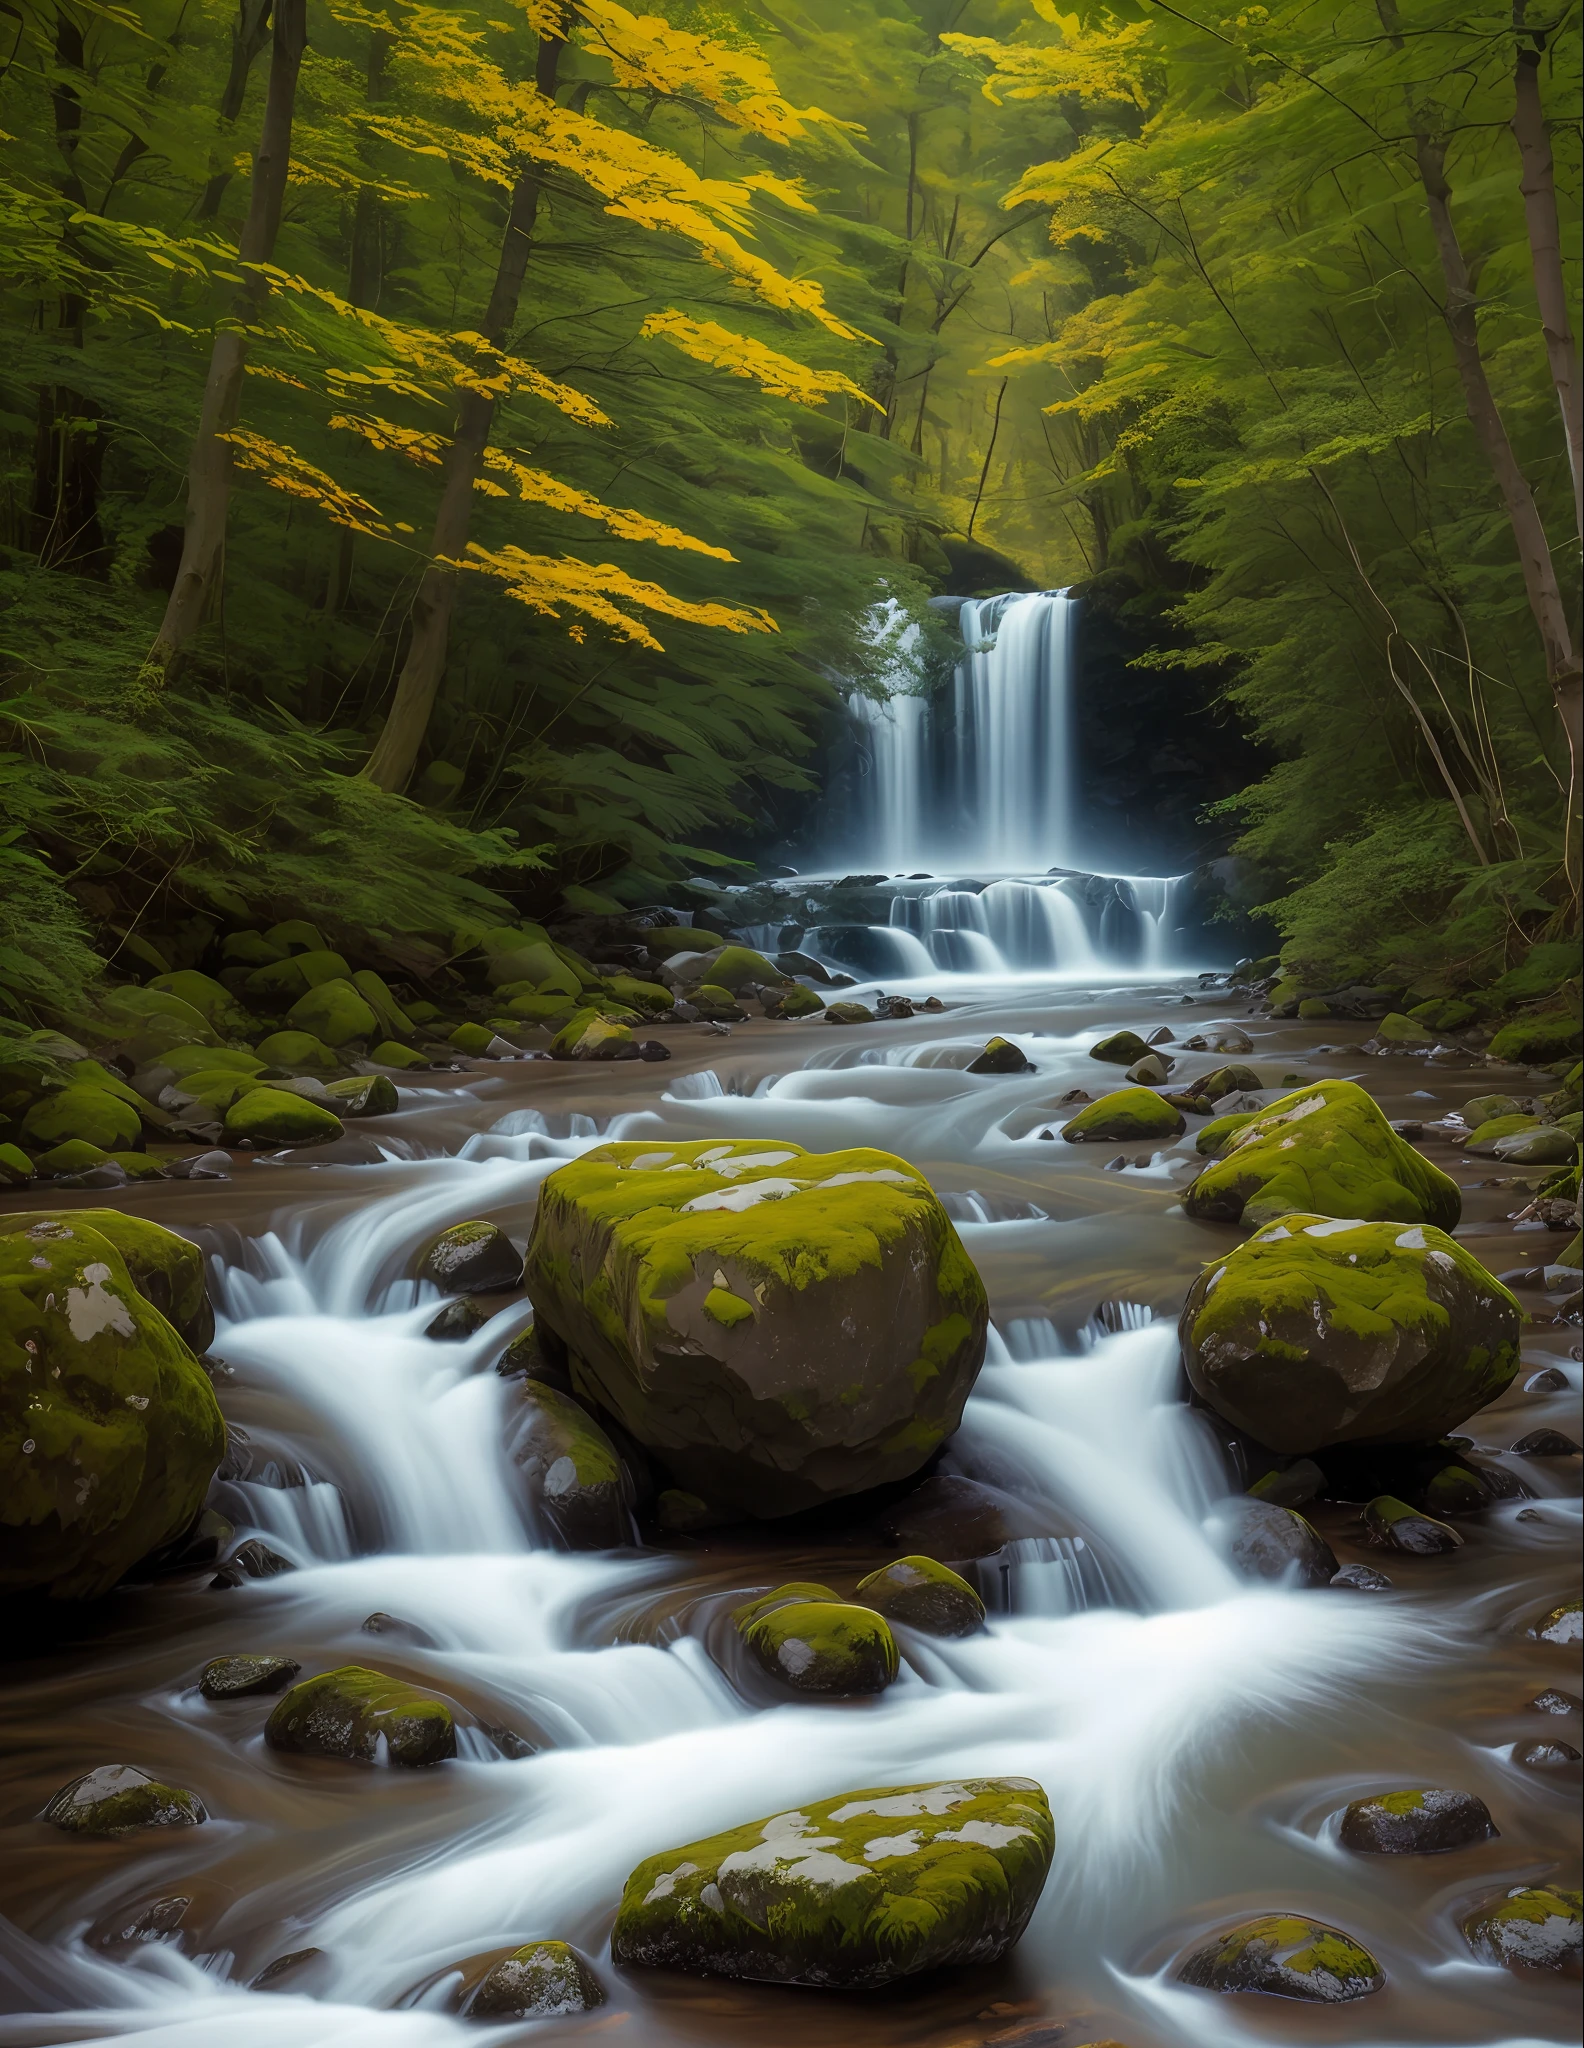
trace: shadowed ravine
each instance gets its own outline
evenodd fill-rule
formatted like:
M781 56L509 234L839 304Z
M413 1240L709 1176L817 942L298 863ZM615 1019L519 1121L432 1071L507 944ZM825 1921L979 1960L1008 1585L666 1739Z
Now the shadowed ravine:
M1196 1164L1191 1135L1122 1172L1104 1169L1112 1148L1042 1142L1037 1106L1095 1077L1085 1049L1105 1029L1199 1029L1235 1014L1192 984L1077 990L942 982L948 1013L835 1031L821 1022L673 1028L668 1066L485 1065L404 1091L400 1113L359 1126L396 1157L365 1166L238 1160L228 1181L165 1183L118 1198L210 1250L223 1411L248 1434L251 1471L223 1485L223 1512L295 1563L292 1574L210 1591L206 1574L127 1589L11 1655L0 1909L12 1924L4 1990L3 2044L133 2038L164 2044L413 2044L483 2038L451 2009L458 1964L539 1935L566 1938L597 1962L610 2002L586 2018L496 2028L496 2040L949 2048L1124 2042L1135 2048L1277 2042L1512 2044L1574 2039L1576 1986L1476 1964L1457 1931L1460 1913L1501 1886L1570 1880L1577 1773L1521 1769L1512 1745L1546 1730L1524 1703L1546 1685L1576 1686L1577 1654L1525 1638L1526 1624L1577 1589L1577 1460L1504 1459L1528 1492L1492 1506L1453 1556L1392 1559L1392 1593L1282 1592L1236 1579L1205 1527L1240 1484L1208 1414L1186 1404L1174 1318L1194 1273L1238 1233L1187 1220L1173 1198ZM795 1577L849 1586L892 1554L841 1535L677 1538L670 1548L567 1555L530 1528L502 1441L517 1387L492 1369L526 1302L459 1344L425 1338L436 1295L403 1276L418 1245L450 1222L487 1215L524 1242L540 1182L559 1164L606 1137L746 1137L882 1147L918 1164L944 1198L991 1294L990 1354L944 1466L1014 1495L1035 1530L976 1566L991 1625L961 1642L902 1632L903 1676L873 1702L781 1704L727 1652L727 1612L750 1592ZM763 1813L862 1786L1001 1772L1038 1779L1056 1814L1057 1859L1028 1934L1003 1965L858 1997L614 1970L606 1946L621 1883L641 1857ZM205 1660L235 1650L285 1651L309 1670L367 1660L457 1703L459 1756L429 1771L354 1770L266 1750L263 1700L210 1704L195 1689ZM1363 1939L1386 1968L1387 1989L1346 2013L1184 1989L1169 1967L1194 1935L1232 1917L1281 1908L1312 1914ZM1489 1086L1488 1070L1352 1054L1370 1027L1283 1025L1238 1015L1262 1064L1366 1083L1391 1116L1433 1116ZM133 1762L200 1792L209 1826L103 1844L52 1836L31 1818L65 1778L104 1760ZM1501 1836L1443 1856L1359 1858L1338 1845L1335 1816L1351 1798L1397 1784L1457 1785L1486 1799ZM1578 1336L1533 1288L1521 1375L1466 1432L1491 1455L1540 1425L1578 1433ZM1510 1192L1470 1190L1460 1234L1494 1272L1540 1262L1545 1243L1509 1226ZM1014 1036L1038 1071L1006 1079L961 1071L992 1029ZM160 1899L189 1898L174 1939L114 1940ZM1353 1509L1314 1512L1342 1563L1364 1558ZM267 1993L244 1988L278 1957L314 1947L323 1957ZM1100 1301L1141 1303L1156 1319L1113 1332L1090 1318ZM1428 1138L1423 1149L1468 1185L1473 1163ZM1568 1391L1526 1395L1526 1377L1560 1364ZM410 1627L373 1636L361 1624L377 1611Z

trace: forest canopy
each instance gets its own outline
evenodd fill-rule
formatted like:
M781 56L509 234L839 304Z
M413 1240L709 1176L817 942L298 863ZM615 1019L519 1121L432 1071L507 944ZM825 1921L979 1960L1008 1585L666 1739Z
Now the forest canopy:
M1231 896L1274 920L1295 985L1382 977L1431 989L1482 986L1577 929L1579 713L1579 34L1576 12L1373 0L1214 14L1146 3L1064 13L1052 0L814 0L629 9L611 0L510 0L498 9L389 0L24 0L0 9L0 323L3 1006L21 1022L67 1021L102 980L197 963L219 934L303 917L364 958L423 979L494 924L673 901L807 812L841 691L876 688L893 649L866 626L880 600L923 622L931 594L1076 584L1139 678L1265 766L1233 794L1207 788L1206 848L1232 847Z

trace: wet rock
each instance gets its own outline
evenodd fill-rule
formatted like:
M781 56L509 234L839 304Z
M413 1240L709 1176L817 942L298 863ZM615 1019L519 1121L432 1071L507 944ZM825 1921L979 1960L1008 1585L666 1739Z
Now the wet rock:
M775 1517L908 1477L956 1427L983 1356L988 1309L983 1286L939 1200L919 1172L890 1154L864 1149L814 1156L791 1144L656 1142L606 1144L552 1173L542 1185L526 1270L537 1319L570 1347L573 1388L622 1426L682 1490L751 1519Z
M1577 1969L1584 1946L1584 1900L1579 1891L1550 1886L1530 1887L1512 1887L1500 1901L1488 1903L1465 1918L1461 1926L1469 1945L1480 1959L1509 1968L1569 1971Z
M1090 1102L1092 1098L1087 1090L1080 1087L1075 1087L1068 1090L1058 1098L1057 1107L1063 1107L1073 1104L1081 1104Z
M1537 1695L1526 1704L1530 1710L1552 1715L1561 1716L1584 1711L1584 1703L1572 1695L1557 1689L1547 1689Z
M199 1690L204 1698L217 1701L276 1693L299 1673L301 1666L296 1660L277 1654L238 1654L214 1659L205 1666L199 1682Z
M1284 1508L1296 1508L1315 1498L1324 1490L1326 1482L1325 1472L1312 1459L1301 1458L1282 1469L1273 1469L1266 1472L1246 1489L1248 1497Z
M1028 1924L1053 1859L1053 1828L1043 1791L1029 1779L1005 1778L860 1791L807 1805L646 1859L629 1877L611 1937L616 1967L646 1966L832 1989L872 1989L921 1971L991 1963L1008 1952Z
M1257 1112L1228 1138L1223 1156L1203 1171L1182 1198L1187 1213L1202 1220L1258 1225L1289 1214L1434 1225L1450 1232L1462 1214L1459 1186L1396 1135L1374 1101L1354 1083L1326 1081L1302 1089Z
M1576 1598L1552 1609L1535 1623L1529 1633L1537 1639L1559 1647L1577 1643L1584 1638L1584 1602Z
M285 1089L263 1086L250 1089L225 1112L224 1134L228 1143L262 1148L316 1144L343 1136L342 1120L329 1109Z
M200 1153L179 1158L171 1162L167 1170L171 1179L184 1180L227 1179L231 1177L232 1162L228 1153L218 1148Z
M1222 1993L1251 1992L1323 2003L1343 2003L1381 1990L1386 1980L1376 1959L1344 1931L1297 1915L1279 1914L1252 1920L1202 1946L1189 1956L1177 1973L1181 1982Z
M326 1094L334 1113L344 1118L354 1119L379 1116L395 1112L399 1106L398 1090L387 1074L353 1076L326 1084Z
M298 1569L293 1563L259 1539L249 1539L236 1550L210 1582L212 1590L227 1590L236 1588L247 1580L272 1577Z
M509 1447L511 1460L524 1477L532 1513L569 1549L609 1549L632 1543L633 1484L610 1438L573 1398L538 1380L525 1378L521 1404L514 1419Z
M1215 1070L1192 1083L1195 1094L1215 1102L1225 1097L1242 1094L1253 1094L1256 1099L1248 1108L1256 1112L1265 1106L1257 1100L1263 1082L1255 1069L1239 1064L1229 1064Z
M915 1016L915 1006L909 999L899 996L877 997L875 1005L877 1016L887 1021L904 1021ZM987 1044L986 1053L990 1045L997 1042L993 1040ZM1015 1068L1008 1071L1021 1071Z
M117 1248L137 1291L158 1310L195 1352L205 1352L214 1339L214 1313L206 1292L204 1255L193 1242L141 1217L106 1208L79 1208L68 1211L26 1211L0 1217L0 1231L18 1231L51 1219L97 1231Z
M659 1491L655 1506L655 1517L660 1529L673 1534L695 1534L729 1524L734 1517L715 1508L698 1496L681 1489L670 1488Z
M1462 1546L1464 1539L1449 1525L1422 1514L1403 1501L1388 1495L1381 1495L1372 1500L1364 1511L1365 1538L1379 1547L1418 1556L1444 1554Z
M605 2002L605 1992L589 1965L567 1943L558 1940L545 1940L526 1945L494 1965L485 1976L465 2009L470 2017L482 2019L534 2019L564 2016L590 2011Z
M1563 1433L1549 1429L1540 1429L1528 1433L1510 1446L1512 1453L1527 1457L1566 1457L1580 1454L1581 1446Z
M899 1658L895 1640L884 1617L867 1607L820 1599L779 1606L738 1623L743 1640L764 1670L797 1692L826 1696L873 1695L886 1689L898 1674Z
M554 1059L602 1062L628 1057L637 1057L636 1043L631 1030L626 1024L609 1020L590 1010L575 1013L571 1020L558 1031L551 1044L551 1055ZM700 1004L700 1015L706 1018L712 1013Z
M1576 1136L1556 1126L1541 1126L1530 1130L1516 1132L1499 1138L1489 1149L1492 1156L1512 1167L1569 1166L1577 1155L1578 1141Z
M472 1337L489 1319L489 1313L475 1301L467 1297L462 1297L446 1304L425 1328L424 1336L437 1341L463 1341Z
M1559 1740L1541 1740L1534 1739L1513 1745L1512 1761L1526 1768L1544 1770L1562 1769L1581 1761L1581 1753L1577 1748Z
M1163 1025L1151 1034L1147 1041L1148 1046L1153 1047L1168 1045L1174 1042L1174 1037L1170 1028Z
M296 1684L274 1708L265 1727L265 1740L272 1748L296 1754L322 1756L347 1761L415 1768L432 1765L457 1754L453 1713L444 1703L378 1671L351 1664Z
M139 1290L121 1252L108 1236L70 1213L17 1219L24 1227L0 1229L0 1487L7 1534L0 1581L3 1591L43 1590L58 1598L92 1598L109 1590L138 1560L181 1537L194 1522L225 1447L224 1426L210 1383L187 1344ZM161 1274L192 1321L200 1315L189 1290L192 1247L152 1225L117 1232L128 1242L154 1239L151 1279Z
M1484 1802L1474 1794L1442 1788L1400 1790L1356 1800L1346 1807L1339 1832L1343 1847L1359 1853L1390 1855L1444 1853L1499 1835Z
M353 1043L367 1043L384 1036L374 1010L348 978L333 978L320 983L300 997L286 1013L286 1028L308 1033L337 1050Z
M1152 1052L1147 1054L1128 1068L1126 1077L1129 1081L1142 1086L1161 1087L1168 1078L1173 1062L1162 1058L1159 1054Z
M425 1247L414 1264L415 1277L430 1281L447 1293L464 1295L516 1289L523 1283L523 1259L505 1232L492 1222L476 1219L460 1223L442 1232Z
M642 1061L648 1063L660 1063L671 1059L672 1055L671 1049L659 1041L652 1039L637 1041L637 1057Z
M1020 1501L983 1483L955 1475L933 1475L901 1501L875 1516L875 1529L881 1541L942 1562L966 1561L989 1556L1016 1538L1044 1533Z
M1337 1571L1339 1562L1312 1524L1292 1509L1266 1501L1245 1497L1222 1504L1215 1518L1225 1556L1244 1577L1312 1587L1330 1585Z
M436 1638L419 1624L381 1610L376 1610L367 1616L360 1626L362 1632L389 1638L423 1648L435 1648L439 1646Z
M1330 1582L1332 1588L1365 1592L1377 1592L1390 1590L1393 1582L1387 1575L1370 1566L1356 1563L1344 1567L1335 1574Z
M192 1895L171 1895L153 1901L127 1919L123 1908L95 1927L88 1938L93 1947L109 1953L138 1947L151 1942L178 1941L182 1924L193 1903Z
M1515 1300L1458 1241L1430 1227L1342 1221L1295 1214L1265 1227L1223 1259L1211 1261L1191 1287L1180 1321L1185 1366L1193 1388L1233 1426L1276 1451L1313 1453L1336 1444L1417 1442L1441 1436L1503 1392L1518 1369L1521 1313Z
M138 1109L108 1090L91 1084L75 1084L62 1088L34 1103L23 1116L20 1133L24 1143L38 1153L71 1140L89 1144L105 1152L135 1147L142 1125Z
M268 1067L290 1072L308 1070L321 1074L333 1074L341 1064L339 1054L312 1034L296 1031L279 1031L261 1041L255 1051Z
M978 1632L985 1625L985 1603L967 1582L943 1564L920 1554L902 1557L860 1581L854 1598L890 1620L941 1637L964 1637Z
M284 1989L300 1992L307 1988L307 1980L316 1974L325 1975L325 1970L315 1970L315 1966L327 1964L326 1952L316 1947L307 1947L284 1955L272 1961L252 1980L251 1989L257 1991Z
M1062 1126L1061 1137L1069 1143L1155 1140L1166 1143L1187 1129L1184 1116L1150 1088L1133 1087L1106 1094L1080 1110Z
M1248 1054L1254 1052L1253 1041L1241 1028L1234 1026L1222 1027L1209 1036L1207 1042L1210 1050L1224 1054Z
M829 1023L839 1025L853 1025L875 1020L873 1013L864 1003L844 1000L827 1004L824 1011L825 1020Z
M497 1362L496 1371L504 1378L525 1377L543 1382L564 1393L571 1393L570 1372L565 1348L551 1333L531 1323L513 1339Z
M1089 1048L1088 1057L1124 1067L1130 1066L1148 1052L1148 1047L1138 1035L1130 1030L1121 1030L1103 1037Z
M1542 1394L1567 1391L1569 1386L1567 1376L1555 1367L1547 1367L1531 1375L1524 1383L1524 1392L1531 1394Z
M141 1830L196 1826L209 1818L202 1800L190 1790L165 1783L132 1765L105 1764L71 1781L51 1798L38 1817L66 1832L111 1838Z
M994 1036L987 1041L983 1051L966 1067L968 1073L1002 1075L1021 1074L1035 1071L1034 1063L1029 1060L1019 1047L1003 1037Z
M1440 1468L1417 1493L1415 1504L1432 1517L1475 1514L1491 1506L1493 1494L1480 1477L1463 1465L1450 1464Z

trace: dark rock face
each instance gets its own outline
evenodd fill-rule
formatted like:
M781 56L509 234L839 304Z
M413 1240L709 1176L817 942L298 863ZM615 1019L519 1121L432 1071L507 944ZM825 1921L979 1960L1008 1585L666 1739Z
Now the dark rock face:
M1227 1560L1246 1577L1311 1587L1331 1584L1339 1567L1330 1547L1306 1519L1287 1507L1246 1497L1226 1503L1218 1516Z
M456 1755L455 1730L451 1710L444 1703L382 1673L364 1667L346 1666L299 1683L279 1702L266 1723L265 1738L272 1748L303 1755L331 1757L337 1760L413 1768L429 1766Z
M1345 1811L1339 1832L1343 1846L1356 1852L1387 1855L1444 1853L1499 1835L1484 1801L1472 1794L1447 1788L1397 1790L1352 1802Z
M559 1541L569 1549L605 1549L632 1543L633 1484L610 1438L574 1399L540 1380L526 1378L508 1452L525 1479L534 1518L547 1525Z
M449 1294L472 1294L514 1289L523 1283L523 1259L504 1232L497 1225L481 1220L472 1220L453 1226L439 1235L422 1253L416 1267L417 1278L429 1280Z
M301 1664L288 1657L270 1654L240 1654L215 1659L206 1665L200 1679L199 1690L204 1698L215 1701L276 1693L297 1676Z
M537 2019L571 2015L591 2010L605 2002L605 1992L588 1964L566 1942L546 1940L526 1945L491 1967L466 2007L469 2017L484 2019Z
M1444 1554L1462 1546L1463 1538L1450 1526L1419 1513L1401 1500L1383 1495L1371 1501L1365 1509L1364 1530L1367 1539L1379 1547L1417 1556Z
M1247 1922L1194 1951L1177 1972L1181 1982L1219 1992L1251 1992L1324 2003L1343 2003L1378 1991L1385 1983L1384 1973L1372 1955L1344 1931L1297 1915L1277 1914Z
M250 1539L238 1547L210 1582L211 1589L220 1590L234 1589L249 1578L267 1578L297 1569L292 1562L258 1539Z
M999 1075L1021 1074L1035 1071L1034 1065L1014 1043L1002 1037L995 1036L988 1040L983 1050L967 1067L967 1073Z
M1027 1779L1002 1778L865 1790L818 1802L650 1857L629 1876L612 1933L612 1957L618 1968L644 1966L835 1989L873 1989L924 1970L990 1963L1008 1952L1028 1924L1053 1858L1054 1832L1043 1790Z
M1089 1049L1089 1058L1127 1067L1146 1055L1149 1049L1144 1040L1130 1030L1123 1029L1104 1037Z
M1534 1624L1529 1632L1536 1639L1560 1647L1576 1644L1584 1637L1584 1604L1578 1597L1549 1611Z
M464 1296L447 1303L425 1328L424 1336L437 1341L464 1341L472 1337L488 1319L487 1312L476 1302Z
M1548 1887L1514 1887L1502 1898L1478 1909L1463 1920L1463 1933L1478 1957L1509 1968L1577 1972L1584 1947L1584 1900L1579 1891Z
M39 1818L65 1831L109 1838L142 1830L197 1826L209 1817L202 1801L194 1792L159 1781L135 1766L115 1764L101 1766L68 1783L48 1801Z
M1018 1537L1046 1533L1019 1500L983 1483L955 1475L936 1474L923 1482L900 1501L875 1517L875 1529L882 1540L941 1562L964 1561L987 1557Z
M1343 1590L1370 1592L1389 1591L1393 1582L1387 1575L1369 1566L1361 1564L1353 1564L1340 1569L1330 1581L1331 1587Z
M1514 1454L1529 1457L1565 1457L1579 1455L1581 1447L1563 1433L1549 1429L1540 1429L1529 1433L1514 1443L1510 1448Z
M901 1558L860 1581L855 1597L891 1621L942 1637L964 1637L978 1632L985 1625L985 1605L975 1590L954 1571L930 1558L918 1554Z

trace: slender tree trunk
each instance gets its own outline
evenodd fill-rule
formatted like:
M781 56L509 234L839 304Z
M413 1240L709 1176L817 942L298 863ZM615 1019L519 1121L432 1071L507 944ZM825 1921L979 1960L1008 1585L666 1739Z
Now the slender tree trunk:
M399 792L411 778L444 674L459 574L470 532L475 488L494 423L495 400L474 391L460 394L453 438L442 465L441 492L430 547L430 558L411 609L411 637L391 708L362 774L382 789ZM514 324L531 248L541 189L541 175L536 165L523 170L514 189L483 333L493 344L500 345ZM554 99L563 40L541 34L536 65L536 87L547 97Z
M981 470L974 502L967 528L967 538L971 541L998 435L1002 406L1009 380L1003 377L995 403L991 435Z
M221 438L238 416L248 342L243 327L257 321L269 287L256 273L239 291L233 307L233 324L216 330L188 476L183 555L149 664L168 679L204 620L223 573L232 461L230 444ZM243 265L266 263L272 258L282 214L288 173L297 78L306 44L306 0L276 0L269 88L239 254Z
M271 0L239 0L238 23L232 31L231 63L219 110L222 123L228 129L234 126L242 108L253 63L264 47L270 26ZM218 213L223 195L232 175L231 169L212 159L214 166L197 209L198 220L212 220Z
M1522 192L1535 288L1552 378L1562 417L1574 491L1576 531L1584 536L1584 393L1579 350L1569 319L1552 155L1540 93L1539 70L1546 42L1545 32L1525 29L1525 0L1515 0L1513 19L1519 38L1515 62L1515 109L1511 125L1520 152Z

